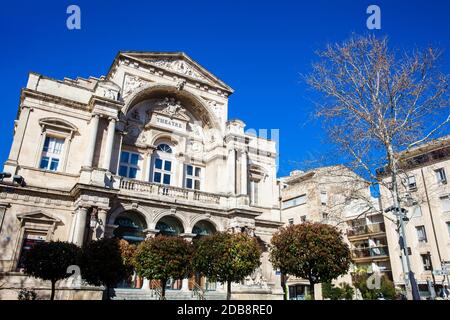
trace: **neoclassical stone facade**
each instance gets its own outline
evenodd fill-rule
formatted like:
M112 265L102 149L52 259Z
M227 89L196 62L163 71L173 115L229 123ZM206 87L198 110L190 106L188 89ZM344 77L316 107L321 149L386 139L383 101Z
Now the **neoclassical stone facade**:
M264 250L261 268L258 272L259 282L249 278L247 282L236 286L236 297L246 297L249 292L258 293L260 297L279 297L278 279L268 259L267 245L273 232L281 225L276 178L275 142L244 133L245 124L239 120L228 120L228 98L232 89L183 53L120 52L114 60L106 76L59 80L31 73L26 87L22 90L12 146L3 171L13 175L0 181L0 297L15 298L17 289L26 283L45 290L45 285L24 276L20 270L22 253L35 242L57 240L70 241L81 246L92 239L115 236L136 242L159 233L173 234L189 239L217 231L249 232L258 237ZM62 283L60 294L65 290L78 299L98 293L93 288L81 289L74 293Z

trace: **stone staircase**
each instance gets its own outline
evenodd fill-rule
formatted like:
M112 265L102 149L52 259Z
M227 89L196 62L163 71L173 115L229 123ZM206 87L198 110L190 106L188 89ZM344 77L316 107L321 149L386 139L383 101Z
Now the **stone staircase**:
M117 288L112 290L112 300L158 300L159 298L158 294L153 290L131 289L127 289ZM166 300L199 300L199 298L194 295L192 291L168 290L166 292ZM206 291L204 294L204 300L226 300L226 292L218 291Z

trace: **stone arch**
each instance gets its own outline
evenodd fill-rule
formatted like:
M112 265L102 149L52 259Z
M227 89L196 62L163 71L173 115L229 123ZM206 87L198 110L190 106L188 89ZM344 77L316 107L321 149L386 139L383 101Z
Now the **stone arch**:
M214 227L216 231L223 231L223 228L222 223L219 222L209 216L201 215L197 215L191 219L189 223L189 228L190 226L189 232L193 232L192 231L195 225L196 224L201 221L206 221L212 224Z
M152 221L151 220L151 214L143 208L134 206L131 204L127 204L116 207L114 210L110 211L106 220L107 220L107 224L113 225L115 220L121 213L129 211L133 211L136 212L141 215L144 219L147 226L150 226Z
M176 212L163 210L152 217L151 222L149 225L150 230L151 229L156 229L156 225L158 222L160 220L166 216L172 216L176 218L180 221L185 233L189 228L189 224L185 217L178 213Z
M176 146L180 144L180 142L176 135L169 134L164 132L160 132L152 137L150 144L156 147L156 146L160 143L170 142L176 149Z
M160 234L175 236L178 236L186 232L182 221L174 215L165 215L159 219L156 223L155 225L155 229L159 231Z
M132 243L137 243L145 240L146 236L147 225L144 217L137 211L132 210L130 211L125 211L119 214L116 218L114 222L115 225L118 226L113 232L114 236L119 238L124 239Z
M190 232L197 235L195 236L204 236L213 234L219 231L216 226L211 220L205 219L199 219L192 227L192 232Z
M143 86L137 91L134 92L125 99L125 104L122 110L123 114L127 115L139 102L162 95L172 95L177 97L177 99L183 102L189 101L189 111L198 118L202 120L208 127L220 130L221 126L218 119L205 101L199 97L188 88L184 88L183 90L179 90L176 86L170 85L164 85L151 83Z

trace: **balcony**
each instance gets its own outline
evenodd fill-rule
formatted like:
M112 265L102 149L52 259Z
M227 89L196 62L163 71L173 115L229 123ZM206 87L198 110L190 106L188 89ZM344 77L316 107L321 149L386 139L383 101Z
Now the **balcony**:
M384 222L380 222L378 223L370 224L366 225L356 226L348 230L347 231L347 236L349 237L353 237L366 235L380 233L384 233L385 231L385 226Z
M223 195L204 192L196 190L188 189L142 181L124 178L120 178L119 190L124 193L141 194L146 196L165 197L168 199L177 199L198 202L208 204L224 205L228 204L228 197Z
M387 245L384 245L380 246L363 248L359 248L352 250L352 255L353 259L372 259L388 257L389 253L388 252L388 247Z

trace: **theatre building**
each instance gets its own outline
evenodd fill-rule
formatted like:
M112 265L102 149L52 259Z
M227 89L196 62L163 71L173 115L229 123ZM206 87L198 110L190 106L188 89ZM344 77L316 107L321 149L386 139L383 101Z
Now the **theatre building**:
M228 96L234 92L231 88L183 53L120 52L114 60L106 76L57 80L30 72L26 86L22 91L11 150L2 170L12 175L0 181L0 299L16 299L20 288L34 288L40 296L48 295L49 283L26 277L22 271L22 257L35 242L56 240L69 241L81 246L94 239L114 236L136 243L159 234L178 236L189 240L218 231L247 232L257 238L263 250L261 267L244 281L233 285L234 298L282 299L279 279L268 260L268 244L273 233L281 226L276 179L276 142L245 133L245 123L239 120L228 120ZM217 298L221 297L223 287L200 277L168 282L168 296L183 295L189 297L194 288ZM56 297L80 299L99 298L102 289L83 285L75 289L68 281L60 281ZM152 298L152 285L148 279L121 284L124 288L116 290L118 296Z

